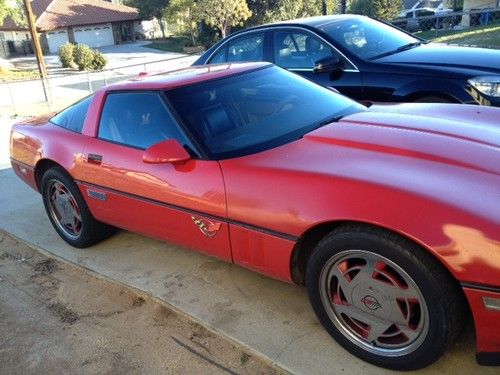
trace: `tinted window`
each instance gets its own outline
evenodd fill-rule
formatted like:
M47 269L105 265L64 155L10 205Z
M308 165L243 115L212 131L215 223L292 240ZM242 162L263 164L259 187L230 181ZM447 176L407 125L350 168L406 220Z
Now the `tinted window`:
M160 94L151 92L130 92L126 93L114 93L108 94L102 113L99 128L99 138L102 139L138 148L145 149L164 140L174 138L178 140L183 144L186 144L185 138L181 134L175 121L166 107Z
M285 68L313 68L316 61L334 54L333 49L317 37L305 32L280 31L274 33L274 38L275 60L276 64Z
M211 64L222 63L227 62L227 45L226 45L221 48L218 51L212 58L209 62Z
M217 159L240 156L265 150L296 140L314 128L322 125L324 121L361 111L366 110L362 105L296 75L274 66L262 69L166 92L170 101L185 123L203 144L212 158Z
M393 27L366 17L360 17L355 19L349 19L334 21L321 27L321 30L328 34L336 43L342 46L361 58L367 59L371 59L379 55L394 51L398 48L408 44L418 42L419 40Z
M68 129L77 132L81 132L83 128L84 122L89 108L93 98L93 96L90 96L82 100L67 108L59 113L50 120L53 123L57 125Z
M253 61L264 61L264 33L253 33L251 34L242 36L235 39L232 39L219 49L215 55L210 59L209 63L212 64L228 62Z

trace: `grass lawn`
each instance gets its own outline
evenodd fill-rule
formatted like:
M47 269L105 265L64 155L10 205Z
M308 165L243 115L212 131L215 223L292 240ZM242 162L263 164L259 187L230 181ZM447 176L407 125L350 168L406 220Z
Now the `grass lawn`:
M156 40L150 44L144 46L146 47L170 52L184 53L183 48L186 44L188 42L188 38L184 36L173 36L166 39L162 39Z
M0 82L7 82L23 80L31 80L40 78L38 70L6 70L0 69Z
M435 42L453 44L461 44L477 46L479 47L494 48L500 49L500 22L486 26L476 27L463 30L458 30L440 31L437 38L435 35L435 30L416 33L416 35L422 38L431 40Z

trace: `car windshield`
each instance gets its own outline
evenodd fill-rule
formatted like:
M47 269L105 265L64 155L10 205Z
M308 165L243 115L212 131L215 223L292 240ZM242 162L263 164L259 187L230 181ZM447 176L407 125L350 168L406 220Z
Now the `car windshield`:
M365 17L359 17L335 21L321 26L320 29L327 34L338 44L360 58L367 60L371 60L380 57L399 52L403 50L418 46L422 41L393 27L378 21Z
M220 79L171 90L166 93L171 104L184 123L205 148L211 159L222 159L246 155L270 149L298 139L312 130L347 115L366 110L364 106L296 75L274 66L269 66L264 68Z

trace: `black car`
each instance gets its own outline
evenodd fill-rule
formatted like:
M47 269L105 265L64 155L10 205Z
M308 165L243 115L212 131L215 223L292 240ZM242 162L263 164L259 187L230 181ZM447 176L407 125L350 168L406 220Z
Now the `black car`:
M246 61L268 61L301 75L321 85L334 88L346 95L358 100L382 101L445 102L478 103L485 105L500 106L500 51L485 49L442 45L427 42L393 26L363 16L351 15L335 15L307 18L260 26L240 31L225 38L205 52L193 65Z

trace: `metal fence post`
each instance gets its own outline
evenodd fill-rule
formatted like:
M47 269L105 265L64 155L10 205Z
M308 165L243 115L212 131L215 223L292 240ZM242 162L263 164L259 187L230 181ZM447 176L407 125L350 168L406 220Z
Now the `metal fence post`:
M49 112L51 112L52 93L51 91L50 82L48 78L47 79L43 79L42 77L41 81L43 88L45 97L45 101Z
M11 103L14 110L14 114L17 115L17 109L15 103L14 97L9 83L7 81L7 86L9 93Z
M87 80L89 92L90 93L94 92L92 90L92 84L90 79L90 75L89 72L86 73L87 77Z

